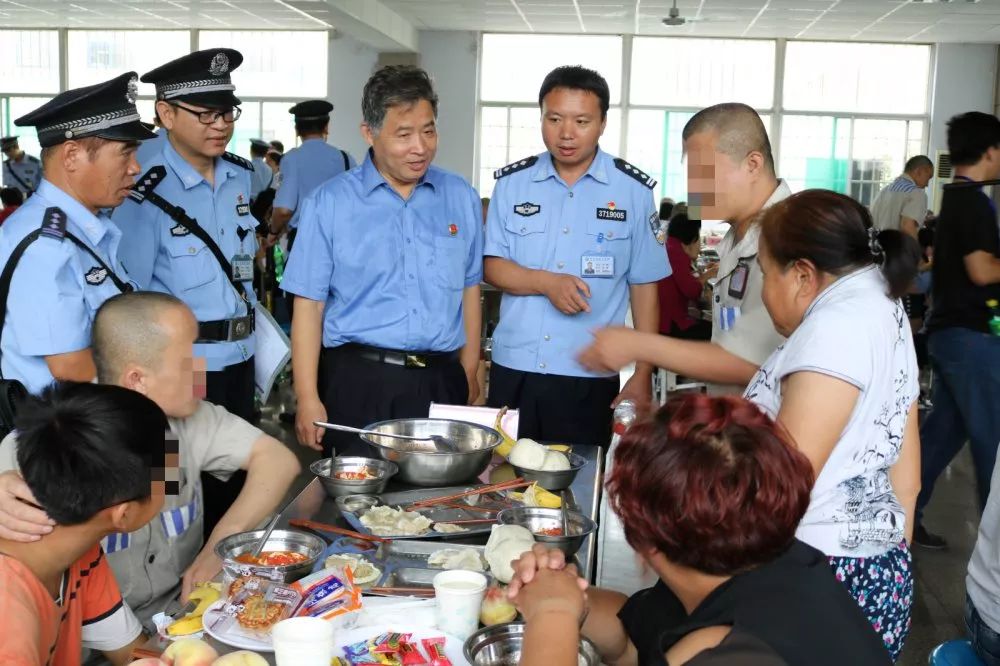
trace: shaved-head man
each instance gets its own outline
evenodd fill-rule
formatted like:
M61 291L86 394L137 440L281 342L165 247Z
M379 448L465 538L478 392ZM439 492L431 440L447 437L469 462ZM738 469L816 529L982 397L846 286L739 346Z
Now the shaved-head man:
M682 133L688 173L688 215L693 219L726 221L731 225L718 250L720 261L713 301L713 342L756 365L762 364L784 339L775 330L761 300L762 275L757 260L759 229L757 222L763 210L791 194L787 184L776 177L770 142L761 118L754 109L743 104L725 103L704 109L690 119ZM742 392L743 386L713 387L714 392Z
M204 360L193 356L198 327L192 311L179 299L163 293L133 292L111 298L98 309L92 331L92 348L99 382L132 389L149 397L165 412L178 443L180 474L178 495L168 498L160 519L132 534L115 534L102 543L126 601L149 629L151 616L171 608L179 590L183 601L195 582L209 581L221 570L221 562L214 554L215 544L224 537L256 527L275 510L301 468L294 454L283 444L219 406L200 400L205 391ZM31 541L50 531L46 515L23 504L34 500L16 472L0 473L0 537ZM202 533L203 509L200 474L206 472L225 479L239 468L247 471L247 481L241 493L205 542ZM15 437L12 433L0 446L0 470L14 470Z

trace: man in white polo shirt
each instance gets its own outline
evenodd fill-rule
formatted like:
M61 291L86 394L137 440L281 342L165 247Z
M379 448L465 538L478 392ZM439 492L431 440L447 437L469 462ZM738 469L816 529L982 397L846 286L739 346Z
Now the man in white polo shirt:
M916 238L920 227L925 219L928 208L928 202L925 190L933 175L934 167L933 162L927 156L919 155L909 159L905 164L904 173L880 191L870 208L876 230L892 229L899 230Z

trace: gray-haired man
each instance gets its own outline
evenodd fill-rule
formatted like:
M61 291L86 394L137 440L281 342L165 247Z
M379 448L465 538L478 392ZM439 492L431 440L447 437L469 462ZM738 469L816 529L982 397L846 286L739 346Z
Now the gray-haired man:
M297 239L282 281L283 290L296 295L292 331L293 366L298 403L296 429L301 444L347 455L366 452L368 447L355 437L333 438L312 425L318 419L361 427L382 419L427 416L430 402L463 404L476 398L479 352L483 234L480 198L462 177L430 165L437 149L437 97L427 73L415 67L388 66L375 73L364 87L362 134L371 147L362 165L321 185L301 203ZM317 374L323 376L323 395L317 388Z

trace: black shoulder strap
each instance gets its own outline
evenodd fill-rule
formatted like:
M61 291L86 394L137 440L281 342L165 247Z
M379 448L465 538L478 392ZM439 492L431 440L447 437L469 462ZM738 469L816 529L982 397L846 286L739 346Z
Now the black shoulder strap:
M175 222L189 231L203 242L213 254L220 266L224 274L246 306L248 316L252 311L252 307L243 284L233 278L232 266L212 237L200 225L194 218L190 217L182 207L176 206L167 201L154 192L157 185L162 181L166 174L165 166L158 165L153 167L137 181L130 194L130 198L140 204L144 201L148 201L165 213Z
M252 162L240 156L230 152L225 152L220 157L224 160L241 167L249 171L253 171L254 169Z
M528 168L534 165L538 160L538 156L531 156L512 163L495 171L493 176L496 180Z
M621 171L651 190L656 186L657 181L647 174L625 160L621 158L615 158L613 161L617 169Z
M350 168L350 162L348 154L343 150L341 148L340 152L342 156L344 165L344 170L349 172Z
M30 194L34 192L33 188L32 188L21 179L13 169L11 165L9 160L5 160L4 164L10 174L21 186L25 190Z

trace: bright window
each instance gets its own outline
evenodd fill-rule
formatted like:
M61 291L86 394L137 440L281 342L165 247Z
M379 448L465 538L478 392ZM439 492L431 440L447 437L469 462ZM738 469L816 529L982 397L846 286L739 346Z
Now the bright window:
M39 93L55 93L59 91L59 55L58 34L57 30L0 30L0 92L24 94Z
M19 136L19 146L28 153L37 157L40 151L40 146L37 139L37 133L34 127L19 127L14 125L14 120L36 109L50 101L50 97L12 97L0 99L0 121L3 127L3 136Z
M261 128L260 138L270 141L276 139L282 142L286 151L298 145L294 127L294 118L287 110L296 103L292 101L284 101L282 102L266 102L262 103Z
M480 99L484 102L537 103L539 90L545 76L557 67L569 64L584 66L598 71L609 83L611 105L617 105L621 98L622 38L617 36L486 34L483 38Z
M126 71L136 71L139 76L171 60L190 52L190 33L186 31L108 31L70 30L68 34L68 75L69 87L74 88L106 81ZM154 92L152 85L140 84L140 94L152 96Z
M927 112L927 103L931 49L924 45L878 44L823 42L788 42L786 50L783 107L789 110L892 114L923 114Z
M294 32L272 31L199 31L199 48L228 47L240 51L244 57L242 65L232 74L237 96L270 97L322 98L327 96L327 33L323 31L304 31Z
M774 100L775 41L635 37L633 44L630 103L638 105L700 108L723 102L741 102L756 108L771 108Z
M229 151L245 157L249 157L250 151L250 140L254 138L260 138L260 127L261 111L259 102L243 103L241 116L235 124L233 136L227 149Z
M546 151L542 138L540 113L537 107L507 107L489 106L481 109L479 193L484 197L491 196L495 183L493 175L496 170L516 160ZM619 108L611 108L608 113L607 124L600 143L603 149L613 154L617 154L621 133L621 113Z

